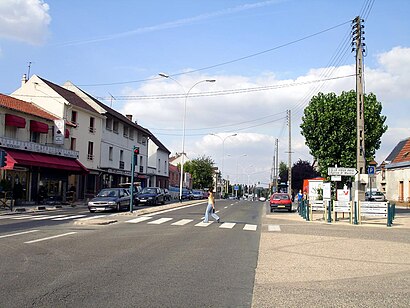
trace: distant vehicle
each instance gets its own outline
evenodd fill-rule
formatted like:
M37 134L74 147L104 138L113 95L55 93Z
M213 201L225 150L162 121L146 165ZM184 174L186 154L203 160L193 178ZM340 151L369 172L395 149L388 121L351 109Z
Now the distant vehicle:
M259 197L259 201L264 202L266 201L266 198L264 196L260 196L262 197Z
M382 202L386 201L385 195L382 192L378 191L372 191L370 196L370 192L366 192L365 195L365 201L373 201Z
M163 192L165 201L171 201L172 197L171 194L168 189L163 189Z
M120 211L123 209L130 209L130 194L128 188L105 188L98 193L95 198L91 199L88 203L88 208L90 212L100 211L115 210Z
M193 190L192 193L192 199L197 200L203 199L204 197L204 195L202 191L197 190Z
M274 193L270 198L270 211L272 212L276 209L287 209L290 213L292 210L292 202L290 196L286 193Z
M186 189L183 188L182 190L182 194L181 196L182 200L188 200L192 199L192 195L190 190Z
M165 197L162 189L158 187L144 187L138 196L139 202L139 204L152 205L156 205L160 203L165 205Z

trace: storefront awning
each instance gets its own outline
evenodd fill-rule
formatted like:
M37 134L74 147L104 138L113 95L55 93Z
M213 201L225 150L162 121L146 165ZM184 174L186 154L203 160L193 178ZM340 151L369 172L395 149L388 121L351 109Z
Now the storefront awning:
M28 166L33 166L64 170L82 174L89 173L88 169L80 163L77 159L73 159L64 157L48 155L39 153L13 150L5 149L8 155L7 160L8 162L10 157L18 164Z
M15 115L7 114L5 116L5 125L8 126L13 126L19 128L25 128L26 124L26 122L25 118Z
M70 134L70 132L66 127L65 132L64 136L65 134L65 138L69 138Z
M32 120L30 120L30 131L34 132L43 133L48 133L48 128L49 128L47 124L40 122Z

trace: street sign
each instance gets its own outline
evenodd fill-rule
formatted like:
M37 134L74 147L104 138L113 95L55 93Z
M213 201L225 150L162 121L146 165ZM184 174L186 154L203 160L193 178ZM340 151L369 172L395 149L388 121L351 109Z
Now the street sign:
M375 166L368 166L367 171L368 174L370 175L374 175L375 173Z
M337 182L337 181L341 182L339 181L343 181L342 180L341 176L331 176L331 181Z
M239 186L237 185L235 185L234 188L235 191L238 191L239 190Z
M357 174L357 170L354 168L347 168L333 167L329 167L328 170L328 175L332 175L347 176L354 176Z

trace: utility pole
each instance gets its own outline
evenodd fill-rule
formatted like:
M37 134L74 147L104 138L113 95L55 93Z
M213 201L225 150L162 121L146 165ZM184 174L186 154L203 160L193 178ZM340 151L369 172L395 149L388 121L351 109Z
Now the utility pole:
M278 185L279 169L279 164L278 147L278 139L277 137L275 141L276 151L276 155L275 172L275 192L278 192Z
M288 116L287 114L289 132L288 159L288 194L291 195L292 195L292 172L291 152L291 110L288 110Z
M355 56L356 58L356 84L357 106L357 111L356 115L357 119L357 143L356 156L357 162L356 168L358 172L355 178L355 201L364 200L364 186L360 184L360 175L366 173L365 148L364 114L364 104L363 81L363 57L364 37L361 36L365 33L361 30L365 27L360 23L365 22L358 15L352 22L352 45L356 46L351 50L356 52Z

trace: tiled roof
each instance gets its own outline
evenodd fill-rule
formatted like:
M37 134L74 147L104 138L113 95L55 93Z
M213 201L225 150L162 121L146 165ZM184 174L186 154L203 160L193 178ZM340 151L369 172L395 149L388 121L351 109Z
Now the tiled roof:
M19 112L32 115L53 121L54 120L59 118L46 111L42 109L36 105L10 96L5 95L0 93L0 106L5 108Z
M385 161L385 168L388 169L400 168L409 167L410 165L410 137L408 138L403 140L399 142L388 156Z
M410 162L410 138L407 139L402 141L401 144L402 146L400 150L396 156L392 161L394 163L406 162Z
M66 89L51 82L40 77L37 77L40 79L56 92L62 97L68 101L69 103L73 105L84 109L95 113L99 113L77 95L73 92Z

